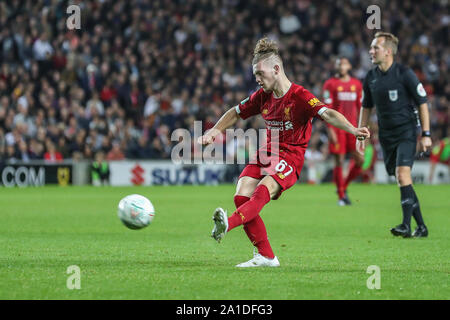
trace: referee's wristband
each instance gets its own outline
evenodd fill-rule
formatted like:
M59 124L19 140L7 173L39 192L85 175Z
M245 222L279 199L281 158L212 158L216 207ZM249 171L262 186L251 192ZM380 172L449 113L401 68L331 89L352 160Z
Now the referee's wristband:
M422 131L422 137L431 137L431 135L430 131Z

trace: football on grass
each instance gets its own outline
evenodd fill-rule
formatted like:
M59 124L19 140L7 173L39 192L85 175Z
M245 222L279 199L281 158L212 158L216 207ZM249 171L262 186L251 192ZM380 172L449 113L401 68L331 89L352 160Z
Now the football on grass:
M154 207L149 199L141 195L136 194L132 194L127 196L120 200L118 207L118 215L123 224L127 227L134 230L143 228L149 225L153 220L155 213Z

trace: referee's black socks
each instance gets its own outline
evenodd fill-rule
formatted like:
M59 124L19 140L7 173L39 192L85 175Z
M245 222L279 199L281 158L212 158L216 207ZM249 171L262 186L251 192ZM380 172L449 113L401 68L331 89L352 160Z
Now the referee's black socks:
M424 225L424 223L421 212L419 202L412 185L409 185L400 187L401 197L401 204L403 212L403 224L410 226L411 220L412 215L416 221L417 225Z
M413 216L418 226L425 225L423 219L421 212L420 205L419 201L413 188L412 189L412 190L414 194L414 198L415 202L413 206Z

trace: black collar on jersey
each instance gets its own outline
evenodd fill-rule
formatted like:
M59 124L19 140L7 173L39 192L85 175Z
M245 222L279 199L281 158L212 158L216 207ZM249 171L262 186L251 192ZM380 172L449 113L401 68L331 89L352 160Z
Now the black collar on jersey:
M391 66L390 66L388 70L384 71L382 71L379 67L378 65L377 68L378 72L382 74L383 75L387 75L390 71L394 69L394 65L396 65L396 63L394 60Z

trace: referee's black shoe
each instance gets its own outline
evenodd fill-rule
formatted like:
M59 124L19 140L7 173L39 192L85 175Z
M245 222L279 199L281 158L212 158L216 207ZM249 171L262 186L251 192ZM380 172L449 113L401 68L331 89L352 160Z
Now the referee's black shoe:
M428 231L426 226L424 225L419 225L415 230L412 235L414 237L418 237L416 238L423 237L427 237L428 235Z
M401 224L395 227L390 230L393 235L396 236L402 236L403 238L407 238L411 237L411 231L410 227L404 224Z

